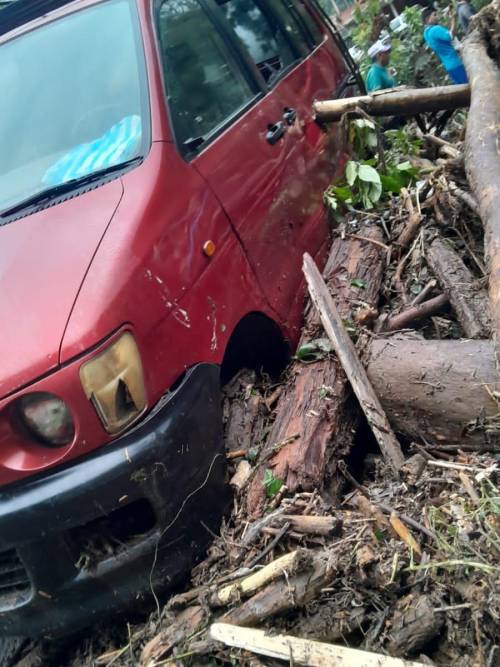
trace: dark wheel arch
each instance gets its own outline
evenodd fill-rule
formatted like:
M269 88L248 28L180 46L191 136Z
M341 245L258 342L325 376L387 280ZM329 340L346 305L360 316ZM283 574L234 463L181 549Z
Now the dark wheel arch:
M278 376L290 359L290 345L285 339L279 326L272 319L260 312L255 311L247 314L239 322L231 335L227 345L221 367L221 380L223 385L229 381L237 371L243 368L249 368L265 372L274 377Z

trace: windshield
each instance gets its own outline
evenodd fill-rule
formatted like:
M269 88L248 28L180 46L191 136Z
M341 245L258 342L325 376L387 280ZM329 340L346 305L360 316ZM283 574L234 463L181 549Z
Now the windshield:
M0 46L0 136L0 212L55 186L128 161L140 155L142 150L146 116L141 107L144 102L141 84L144 66L139 45L135 7L129 0L112 0L74 13L18 37Z

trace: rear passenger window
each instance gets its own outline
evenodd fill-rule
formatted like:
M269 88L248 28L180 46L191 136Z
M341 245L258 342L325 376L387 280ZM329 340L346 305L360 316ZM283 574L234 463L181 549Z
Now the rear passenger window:
M253 61L254 61L266 82L271 83L279 76L281 72L297 60L297 55L294 51L290 42L279 23L275 15L259 4L254 0L218 0L219 5L227 20L245 46Z
M164 73L172 121L178 143L190 150L202 144L210 134L249 103L255 95L222 37L196 0L165 0L159 10L158 23Z

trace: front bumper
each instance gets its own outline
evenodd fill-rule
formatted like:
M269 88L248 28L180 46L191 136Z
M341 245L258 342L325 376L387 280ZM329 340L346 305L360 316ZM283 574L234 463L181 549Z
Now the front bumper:
M153 601L158 592L176 583L202 554L210 538L209 530L217 529L229 496L224 478L225 471L218 367L201 363L189 371L177 390L163 399L152 413L132 431L99 451L49 475L23 482L0 493L0 635L37 636L43 634L62 634L91 624L109 612Z

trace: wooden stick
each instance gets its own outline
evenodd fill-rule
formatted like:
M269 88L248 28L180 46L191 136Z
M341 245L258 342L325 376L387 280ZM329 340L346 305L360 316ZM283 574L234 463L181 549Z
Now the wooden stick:
M419 229L422 219L421 212L415 209L412 202L411 195L404 187L401 192L401 195L404 199L406 208L409 214L408 220L395 243L403 248L406 248L414 239Z
M368 421L379 444L384 457L396 473L403 464L405 459L400 446L393 432L383 409L371 385L365 370L358 356L354 346L345 329L334 302L315 263L306 252L304 256L303 270L312 300L319 312L322 323L328 336L331 340L335 350Z
M412 301L410 305L415 306L423 302L430 293L437 283L436 279L431 279L425 286L422 290Z
M425 134L424 137L428 142L432 143L437 146L442 154L453 159L458 159L461 155L460 151L455 148L451 144L440 137L430 134Z
M388 656L300 638L289 635L280 635L268 636L265 631L240 627L223 623L214 623L210 628L210 635L212 639L222 642L226 645L239 648L269 657L283 660L290 664L301 665L308 667L331 667L343 665L351 667L419 667L424 664Z
M227 585L215 593L212 600L212 604L217 605L223 605L227 604L232 600L244 595L249 595L270 582L286 573L294 572L300 569L304 569L310 564L311 560L306 550L299 549L283 556L270 563L259 571L237 582Z
M306 534L327 536L335 534L341 526L341 521L335 517L331 516L297 515L283 515L280 519L280 521L287 521L291 523L293 529L298 532Z
M386 332L395 331L406 328L414 324L439 313L448 305L449 299L444 293L428 300L422 304L418 304L407 309L396 315L392 316L387 319L380 319L381 325L381 330ZM379 330L376 325L375 329Z
M454 183L450 181L449 186L450 192L468 206L476 215L480 216L479 204L476 200L470 193L466 192L460 188Z

